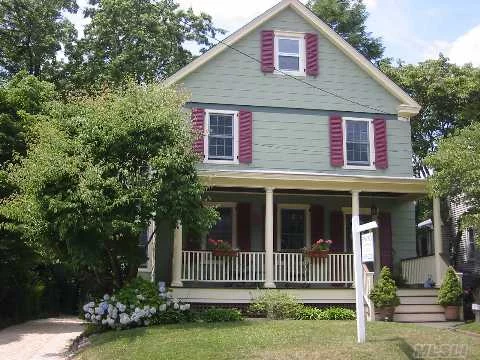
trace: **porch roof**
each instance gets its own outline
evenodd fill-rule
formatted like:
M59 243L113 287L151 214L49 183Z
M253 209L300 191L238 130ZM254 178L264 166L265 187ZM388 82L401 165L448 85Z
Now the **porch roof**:
M199 173L201 179L207 186L226 187L263 188L286 189L313 190L349 191L393 193L415 195L419 197L423 196L427 193L425 179L421 179L410 177L395 177L379 176L357 175L343 175L319 173L274 171L252 170L201 170Z

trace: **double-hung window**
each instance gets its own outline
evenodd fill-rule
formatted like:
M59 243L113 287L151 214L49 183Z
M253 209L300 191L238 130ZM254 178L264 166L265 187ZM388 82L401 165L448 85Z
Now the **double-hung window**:
M344 150L345 168L362 168L369 169L374 168L374 155L373 132L373 127L371 119L344 118Z
M212 110L206 112L207 118L206 116L207 135L205 138L207 152L206 153L206 162L229 163L234 163L238 162L238 139L237 120L238 116L237 112L219 111Z
M297 34L299 35L284 33L286 34L277 33L275 37L275 48L276 52L275 61L275 68L283 72L293 75L301 76L305 75L305 45L304 34Z

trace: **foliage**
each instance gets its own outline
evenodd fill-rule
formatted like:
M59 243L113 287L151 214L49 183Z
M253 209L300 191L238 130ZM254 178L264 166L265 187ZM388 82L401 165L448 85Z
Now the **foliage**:
M91 301L83 306L83 318L87 321L103 328L122 329L139 326L147 326L151 324L168 323L175 323L188 319L191 321L195 318L190 314L190 304L185 304L176 299L172 298L170 293L164 287L160 287L158 291L153 283L137 278L119 290L117 294L111 295L105 294L102 299L95 301Z
M65 19L65 12L76 13L78 7L75 0L45 0L41 1L27 0L17 0L13 1L1 0L0 5L0 77L3 69L3 75L11 76L22 70L26 70L30 74L37 76L44 75L45 72L50 72L58 65L57 54L65 45L72 43L76 36L76 31L72 23Z
M229 309L217 308L213 307L205 310L201 314L201 319L206 322L220 322L239 321L243 320L241 312L237 309Z
M355 320L356 318L355 312L353 310L339 307L328 307L330 308L323 309L322 312L322 316L321 320Z
M432 152L436 150L440 140L453 134L460 129L480 119L480 69L470 65L460 66L450 63L447 58L440 55L439 59L422 62L416 65L405 65L401 63L394 67L389 61L383 61L380 68L418 102L422 108L419 113L411 120L414 169L416 177L427 177L432 173L429 164L424 163L424 159Z
M368 15L365 4L360 0L309 0L307 5L319 18L325 22L343 38L354 47L369 60L375 62L381 59L384 49L381 38L374 38L371 33L367 32L366 26L366 22Z
M106 91L97 96L77 99L66 104L57 103L52 106L47 116L34 118L33 141L25 158L9 168L8 180L18 189L1 208L1 214L17 224L30 242L49 250L44 255L67 260L78 268L83 267L95 274L95 282L105 282L105 290L122 287L124 281L135 277L139 265L144 259L138 244L139 236L153 218L168 220L173 227L178 218L186 225L194 225L199 229L207 229L214 219L214 210L203 207L205 187L200 184L196 170L197 155L192 152L192 134L183 107L185 96L170 89L152 85L145 86L130 84L127 88L115 91Z
M427 157L425 164L433 169L433 175L429 178L428 184L429 191L432 196L447 197L453 201L465 203L470 210L461 217L461 227L464 228L472 227L478 229L480 228L480 177L479 169L480 159L480 122L478 122L456 132L455 135L440 141L438 149L435 153Z
M297 299L293 295L277 290L267 290L262 292L255 298L254 298L252 303L249 307L249 311L258 315L264 315L268 318L273 319L293 319L297 310L300 305Z
M355 313L353 310L340 307L330 307L323 309L318 308L304 305L300 305L296 310L294 317L294 319L299 320L355 320Z
M324 311L318 308L314 307L301 305L296 310L294 315L294 319L297 320L323 320L324 312Z
M234 250L232 247L231 243L226 241L220 240L208 239L208 243L211 248L213 249L224 250L229 251Z
M375 307L379 308L390 307L394 307L399 305L399 298L397 295L397 287L394 280L392 279L392 275L390 269L386 266L384 266L381 271L379 279L375 284L373 288L370 293L370 298L373 302Z
M212 45L210 38L223 31L214 27L210 16L204 13L197 15L191 9L181 10L173 0L97 0L90 3L95 5L86 9L85 15L92 20L85 28L83 37L75 45L66 49L69 60L65 75L72 80L72 90L94 86L98 87L104 84L115 85L123 84L126 78L132 78L139 83L143 83L164 78L190 62L194 56L184 46L187 41L197 42L203 51Z
M313 244L311 248L311 251L316 252L328 250L330 249L331 245L333 242L332 240L328 240L320 239L313 243Z
M444 278L439 290L438 295L438 304L445 306L457 306L461 305L463 292L462 287L453 267L450 266L447 270Z

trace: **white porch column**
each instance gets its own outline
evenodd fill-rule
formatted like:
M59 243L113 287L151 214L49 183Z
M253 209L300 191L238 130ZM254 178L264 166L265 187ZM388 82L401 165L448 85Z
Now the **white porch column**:
M360 213L359 200L359 191L352 191L352 240L353 244L355 284L357 325L357 334L359 343L365 343L365 313L363 293L364 288L363 281L363 268L361 260L361 255L360 234L357 230L360 224L359 213Z
M273 217L273 188L266 188L265 225L265 279L264 288L275 288L275 285L273 281L273 270L274 266L273 259L274 230Z
M172 269L172 279L171 286L176 287L182 287L183 285L181 280L182 264L182 243L183 239L182 230L182 226L180 221L178 221L176 227L174 231L173 250Z
M442 248L442 223L440 209L440 199L436 197L433 200L433 225L434 243L435 265L435 272L436 270L435 279L436 287L439 287L443 279L442 268L442 264L443 260L441 256Z

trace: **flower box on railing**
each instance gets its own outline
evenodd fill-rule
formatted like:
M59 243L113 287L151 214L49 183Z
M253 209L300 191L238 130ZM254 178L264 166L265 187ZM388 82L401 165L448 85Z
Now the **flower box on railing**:
M308 250L306 253L308 257L315 258L327 258L329 253L329 250Z
M238 250L234 250L216 249L212 249L212 252L213 256L223 256L232 257L236 257L239 255L239 251Z

